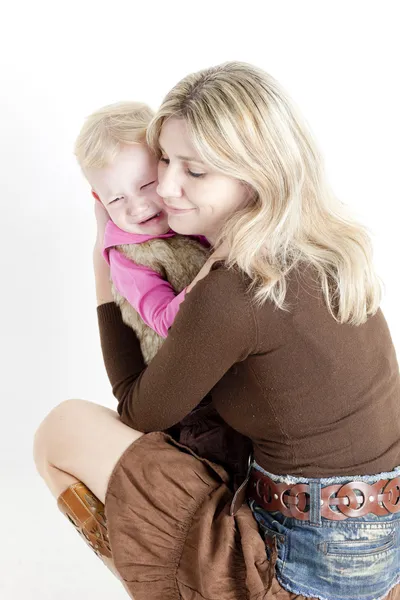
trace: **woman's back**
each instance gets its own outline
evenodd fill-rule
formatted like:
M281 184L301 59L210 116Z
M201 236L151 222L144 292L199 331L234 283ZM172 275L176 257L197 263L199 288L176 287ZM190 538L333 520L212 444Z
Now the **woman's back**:
M289 280L286 299L289 311L283 311L268 303L252 309L255 320L255 350L242 362L236 364L217 385L213 393L215 406L229 424L253 440L256 461L269 471L311 477L376 473L392 469L400 463L400 380L397 359L385 318L380 310L363 325L338 324L328 312L316 277L310 269L296 272ZM221 273L221 284L226 289L227 279L240 277L233 271ZM243 302L243 298L228 295L225 310L231 311L230 304Z

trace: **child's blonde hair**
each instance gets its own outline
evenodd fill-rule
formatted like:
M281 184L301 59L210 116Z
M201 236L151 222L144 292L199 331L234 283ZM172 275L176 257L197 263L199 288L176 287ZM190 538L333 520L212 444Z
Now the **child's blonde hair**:
M185 120L193 145L204 161L225 174L242 181L254 190L254 203L233 215L222 231L217 244L226 239L230 248L229 265L236 265L250 277L256 290L256 298L261 302L269 300L284 310L288 276L299 263L314 266L330 313L340 323L360 324L377 311L381 297L381 287L373 266L370 238L366 230L350 218L345 207L331 192L325 176L323 160L305 122L286 93L274 78L257 68L243 63L231 62L187 76L170 91L148 129L148 143L156 152L160 152L158 141L163 122L173 116Z
M75 143L74 152L83 171L87 168L102 168L112 163L123 144L145 143L147 127L155 113L145 104L138 102L119 102L101 108L90 115L86 120Z

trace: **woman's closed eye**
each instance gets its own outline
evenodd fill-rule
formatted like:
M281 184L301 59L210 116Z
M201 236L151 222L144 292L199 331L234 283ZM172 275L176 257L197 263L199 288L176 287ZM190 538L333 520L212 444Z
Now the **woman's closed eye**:
M194 172L189 169L187 169L187 172L191 177L196 178L200 178L205 176L205 173L198 173Z
M187 168L186 171L188 175L194 178L200 178L206 175L205 173L194 172ZM169 165L170 163L170 159L166 158L168 157L161 156L159 160L159 161L165 163L163 164Z

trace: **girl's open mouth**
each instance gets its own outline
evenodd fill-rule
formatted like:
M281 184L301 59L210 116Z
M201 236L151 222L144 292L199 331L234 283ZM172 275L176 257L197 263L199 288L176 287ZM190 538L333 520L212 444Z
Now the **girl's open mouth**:
M161 210L160 212L159 212L155 214L151 217L139 223L138 224L138 225L142 225L147 224L154 221L161 216L162 212Z

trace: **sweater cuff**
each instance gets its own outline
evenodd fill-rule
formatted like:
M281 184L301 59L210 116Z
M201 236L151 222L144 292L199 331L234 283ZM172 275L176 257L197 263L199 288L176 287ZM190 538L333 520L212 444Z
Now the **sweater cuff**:
M97 313L99 322L106 324L116 324L121 322L121 313L119 307L113 302L109 302L97 306Z

